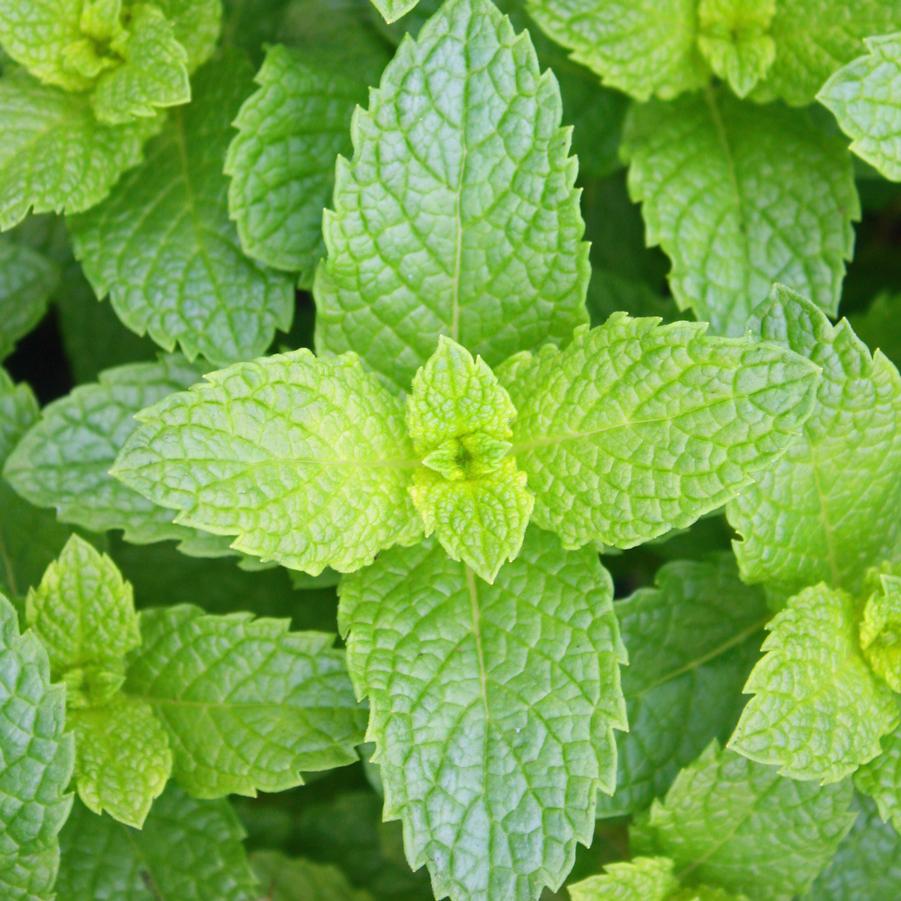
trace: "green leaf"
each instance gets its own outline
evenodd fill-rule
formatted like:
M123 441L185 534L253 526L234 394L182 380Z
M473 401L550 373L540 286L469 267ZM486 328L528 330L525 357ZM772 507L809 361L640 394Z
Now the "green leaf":
M251 614L207 616L199 608L183 605L141 612L142 646L129 657L125 693L150 705L168 733L174 760L173 775L195 797L218 797L230 793L254 795L257 790L280 791L302 783L301 771L317 771L355 762L354 746L361 741L366 710L355 703L342 652L331 648L331 635L313 632L289 633L287 620L253 619Z
M97 901L104 898L119 901L176 901L256 901L261 896L241 843L244 833L236 817L226 801L202 801L191 798L173 785L155 802L142 830L137 830L104 816L96 816L79 803L75 805L61 837L62 858L56 890L59 901Z
M860 625L860 643L865 658L875 672L896 692L901 692L901 577L883 573L881 577L881 585L870 597L865 604Z
M855 808L861 811L851 831L841 844L832 860L813 885L809 897L815 901L855 901L859 899L884 899L888 901L896 896L901 879L901 836L890 825L882 823L872 802L858 796L855 800Z
M848 317L854 331L865 344L872 350L880 349L897 367L901 364L901 319L898 315L898 311L901 307L901 295L888 292L879 293L865 310Z
M154 362L122 366L101 373L97 384L80 385L74 391L44 408L41 419L26 433L6 464L4 475L17 492L36 506L53 507L62 520L98 532L121 528L127 541L146 543L164 540L180 540L182 550L204 555L210 551L209 537L172 523L172 512L147 500L142 495L107 474L121 448L136 429L135 414L170 394L199 381L202 371L179 356L166 356ZM227 552L227 542L221 542L223 552Z
M26 603L26 620L46 648L54 676L64 678L71 694L69 705L105 701L110 687L114 691L122 681L123 659L128 652L140 645L141 639L131 586L124 580L114 562L74 534L68 541L58 559L48 567L39 586L29 591ZM113 677L118 674L118 685Z
M416 454L424 465L415 471L410 493L424 524L426 537L434 533L450 557L471 567L481 577L491 583L505 560L513 560L520 549L533 505L533 498L525 487L526 477L508 454L512 432L510 424L517 413L509 396L485 362L443 335L434 354L413 378L412 392L407 400L407 427Z
M13 70L0 77L0 125L5 136L0 146L0 230L8 229L24 218L29 211L37 213L53 211L75 213L90 208L105 197L124 171L138 164L142 158L142 145L163 123L158 119L141 119L121 125L107 125L96 121L88 94L71 94L52 86L42 84L21 71Z
M123 123L137 117L154 116L158 108L174 106L188 102L191 96L187 65L187 52L175 38L173 26L157 6L138 3L131 7L127 32L112 41L111 49L122 57L123 62L103 73L99 78L91 98L94 111L100 121L112 124Z
M317 359L306 349L236 365L207 376L207 382L171 396L137 415L141 425L126 441L113 474L158 504L180 510L175 522L237 537L232 546L247 553L316 575L327 565L344 573L370 563L377 552L396 543L411 543L420 537L422 528L407 492L417 462L404 427L403 400L389 391L352 353L333 359Z
M39 415L39 406L30 388L26 383L15 384L4 369L0 366L0 463L6 460L23 433L32 425Z
M41 644L32 632L20 633L15 610L4 596L0 594L0 799L0 890L6 899L31 899L48 897L51 893L58 863L57 835L68 817L72 796L64 794L74 768L72 738L64 734L65 694L61 686L51 685L49 661Z
M372 5L376 8L383 18L389 24L394 22L406 14L418 4L419 0L372 0Z
M267 901L372 901L372 896L367 892L353 888L341 871L333 866L325 865L302 859L291 859L276 851L259 851L252 856L251 862Z
M528 0L527 6L530 16L554 40L570 50L574 59L599 75L604 83L644 101L654 94L662 98L671 98L683 92L704 86L709 77L709 70L697 47L697 0L590 0Z
M106 705L72 710L69 715L69 725L76 738L76 780L79 797L88 808L98 814L107 811L114 819L140 829L154 800L164 789L172 768L172 759L166 731L147 703L126 698L119 695Z
M881 753L870 762L861 767L854 775L854 783L856 788L875 800L881 819L891 823L901 836L901 726L893 732L883 737L881 744Z
M680 768L694 760L714 738L725 741L733 729L744 701L740 692L759 650L762 628L768 617L763 591L741 584L732 554L723 552L700 561L683 560L665 564L657 573L654 587L641 589L614 606L631 665L623 672L622 685L627 704L629 732L618 738L618 771L614 796L598 798L599 816L619 816L639 812L668 789Z
M808 362L777 347L750 340L708 337L704 323L676 322L662 327L655 318L632 319L620 312L596 329L579 331L564 352L549 347L531 358L519 354L498 373L517 407L512 451L536 498L533 522L560 535L567 548L593 541L625 549L684 526L733 497L781 455L808 414L818 373Z
M868 54L856 59L832 75L817 95L817 99L834 113L843 131L852 138L851 149L892 181L901 181L901 113L896 102L901 90L901 32L895 34L864 39Z
M24 244L5 236L0 236L0 360L9 355L18 339L27 334L43 317L51 294L56 286L58 277L57 269L51 260Z
M665 901L680 889L680 882L673 874L673 861L660 857L637 857L629 862L608 864L603 875L593 876L569 886L568 890L572 901Z
M588 843L593 832L596 790L612 791L616 765L613 729L625 727L625 710L619 683L619 665L625 659L612 606L612 582L592 549L566 553L552 535L531 529L518 559L502 568L494 585L479 583L465 565L451 561L435 542L382 553L374 565L342 580L339 624L348 641L348 665L358 693L369 698L371 710L368 738L377 742L376 756L385 790L385 818L403 818L407 858L413 868L427 864L436 896L506 901L537 898L543 886L557 887L572 867L576 842Z
M742 335L749 315L767 296L774 280L811 295L828 314L836 313L845 266L853 251L852 221L861 217L849 153L841 141L824 133L807 114L777 106L764 107L740 102L723 91L709 90L668 103L655 102L633 107L626 121L622 151L629 163L629 191L634 201L641 201L648 245L660 245L672 262L669 280L675 300L682 309L691 308L719 334Z
M554 76L541 73L527 32L517 36L509 23L488 0L448 0L423 28L416 39L403 42L372 95L369 110L355 113L352 129L355 152L352 161L338 161L333 211L325 213L324 234L329 257L318 267L314 289L317 303L316 342L320 351L337 352L352 349L404 391L418 367L433 353L439 335L445 333L493 366L518 350L567 341L574 327L588 320L583 301L590 271L575 181L578 165L568 154L570 136L560 127L561 101Z
M720 750L714 742L695 762L680 773L664 799L653 802L648 821L632 833L635 854L663 854L674 859L676 875L685 883L704 883L736 893L745 893L756 901L789 901L794 895L803 893L834 853L856 817L849 807L853 793L848 782L824 786L781 778L774 768L757 764L726 750Z
M234 225L228 218L228 181L221 168L232 135L231 122L251 87L251 67L244 57L231 52L204 67L193 79L194 97L190 106L172 111L165 129L147 148L146 162L123 178L102 205L69 221L76 254L98 296L108 296L121 320L137 334L147 334L168 351L179 345L190 359L200 355L219 365L262 354L278 329L289 328L295 300L289 277L266 270L243 255Z
M844 320L834 327L812 303L777 285L771 300L756 313L754 327L765 341L774 341L808 357L823 370L812 414L782 459L773 464L727 508L729 522L743 538L734 545L743 580L751 582L767 581L787 595L822 581L857 594L868 567L901 555L901 481L896 477L901 467L901 381L897 370L879 351L872 356Z
M268 266L300 273L301 284L311 285L315 265L324 254L322 231L322 212L332 199L336 156L351 153L350 122L354 106L366 99L366 83L354 71L340 70L311 53L278 45L270 46L256 80L260 87L244 102L234 123L239 132L232 140L225 161L225 173L232 177L229 189L229 215L235 220L243 251Z
M222 0L154 0L154 5L161 9L168 20L172 23L176 39L187 51L189 71L193 72L212 55L220 35L222 11Z
M901 3L897 0L855 0L854 4L841 0L778 0L770 31L776 47L776 57L765 79L754 92L753 99L765 102L779 98L794 106L802 106L813 102L818 91L833 72L864 52L863 39L867 36L897 31L901 17Z
M897 726L901 715L894 693L875 676L862 655L857 636L857 604L847 593L822 584L806 589L789 600L787 606L767 624L769 635L763 645L764 655L751 673L744 691L754 695L745 708L728 746L757 762L780 766L779 773L798 779L815 779L821 782L837 782L880 753L880 739Z
M776 10L776 0L700 0L698 7L699 25L698 46L714 73L727 82L739 97L745 97L766 73L775 59L775 44L768 31Z

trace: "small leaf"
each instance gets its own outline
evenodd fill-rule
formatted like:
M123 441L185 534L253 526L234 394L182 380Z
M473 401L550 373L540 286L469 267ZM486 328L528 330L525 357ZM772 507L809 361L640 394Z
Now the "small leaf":
M681 771L664 799L653 802L649 820L631 834L634 854L665 854L675 862L675 875L688 884L704 883L735 893L743 893L757 901L786 901L803 893L830 859L857 816L849 807L853 793L848 782L825 786L782 778L774 768L757 764L729 751L718 749L714 742L693 764Z
M69 714L69 727L76 737L76 780L79 797L86 806L97 814L108 812L115 820L140 829L154 800L164 789L172 768L172 758L166 732L148 704L119 695L103 706L75 709Z
M901 692L901 577L884 573L881 577L881 585L870 597L865 604L860 625L860 642L865 658L876 673L896 692Z
M670 103L654 102L632 108L625 123L622 152L629 162L628 189L633 200L641 201L648 245L660 245L673 264L668 280L678 306L693 309L700 320L709 320L714 333L743 335L749 315L767 297L774 280L814 297L825 313L834 314L838 306L846 260L851 257L854 241L852 222L861 216L849 152L842 142L825 134L808 114L779 107L742 103L724 91L707 90Z
M188 70L193 72L212 55L220 35L222 11L222 0L154 0L154 5L161 9L167 19L172 23L175 37L188 53Z
M478 582L467 566L450 560L435 542L384 552L373 565L341 580L339 624L348 641L348 665L358 693L369 698L371 710L368 738L378 744L375 756L385 789L385 819L403 819L407 857L413 869L427 864L436 896L493 901L537 899L544 885L558 886L572 866L576 842L588 843L594 830L596 790L612 791L616 766L613 730L625 727L625 710L619 683L619 664L625 661L612 604L612 583L593 549L565 553L554 536L534 529L528 532L519 558L501 569L493 585Z
M619 312L598 328L578 332L564 352L549 348L532 358L517 356L498 373L518 410L511 453L528 477L529 490L535 495L534 523L559 534L567 548L592 541L625 549L689 524L736 495L785 451L809 412L818 373L808 361L767 343L706 336L706 324L679 322L661 326L656 319L632 319Z
M568 890L572 901L668 901L680 888L679 880L673 875L673 862L667 858L657 857L637 857L628 862L608 864L603 875L593 876L569 886Z
M766 627L770 634L763 645L764 656L751 673L744 691L754 695L745 708L728 746L755 761L780 767L779 772L796 779L815 779L821 782L837 782L880 753L880 739L895 728L901 715L894 693L876 677L862 656L857 633L857 605L847 593L821 584L801 591Z
M378 11L387 23L392 23L404 16L418 4L419 0L372 0L372 4Z
M190 391L173 394L137 416L141 425L127 440L112 474L154 502L180 511L175 522L237 537L233 548L317 575L328 565L344 573L370 563L380 549L417 540L423 531L407 491L417 462L404 427L402 399L388 391L376 376L366 371L353 353L330 359L317 359L307 349L236 365L213 374Z
M17 341L29 332L43 317L51 294L57 284L58 272L52 261L23 243L0 235L0 360L9 355Z
M253 795L259 790L273 792L302 784L301 772L327 769L355 762L354 745L361 741L366 710L355 703L342 652L331 649L332 636L313 632L289 632L287 620L253 619L251 614L206 615L199 608L181 605L141 612L142 646L129 657L125 694L147 703L165 727L174 758L173 777L195 797L220 797L230 793Z
M823 371L812 413L782 458L767 468L727 509L728 521L743 539L734 545L743 580L768 583L787 596L821 581L857 594L868 568L901 555L901 478L901 379L896 368L880 352L871 355L844 320L834 327L811 302L778 285L770 301L757 312L753 326L765 341L776 342L806 356Z
M854 775L855 787L875 801L881 818L891 823L901 837L901 726L893 732L883 737L881 744L881 753L870 762L861 767Z
M200 354L213 363L223 365L264 352L278 330L290 327L294 303L293 285L287 276L271 272L243 256L235 227L228 218L228 181L221 169L232 134L231 123L251 87L251 68L244 56L230 52L200 70L193 80L194 98L188 107L173 109L161 134L147 148L146 162L123 178L104 202L86 214L69 220L75 251L98 297L108 296L119 317L133 332L148 335L169 352L178 344L191 360Z
M142 829L138 830L120 823L107 816L97 816L77 802L61 836L62 860L56 890L59 901L97 901L102 898L126 901L148 901L159 898L185 901L258 901L260 893L242 846L244 831L226 800L202 801L191 798L176 786L171 785L154 804Z
M578 167L569 153L569 133L560 127L561 103L557 82L549 72L541 73L528 32L519 35L489 0L448 0L423 27L415 40L404 40L371 97L369 110L356 113L352 127L354 154L352 161L338 160L333 211L326 211L323 230L329 257L318 267L314 289L317 304L316 345L320 352L354 351L403 391L434 350L439 335L446 334L494 366L516 351L568 340L574 327L588 320L583 301L590 272L575 180Z

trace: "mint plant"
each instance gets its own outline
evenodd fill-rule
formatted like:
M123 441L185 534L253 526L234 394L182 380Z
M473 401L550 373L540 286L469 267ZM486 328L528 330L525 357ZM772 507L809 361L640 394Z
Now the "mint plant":
M0 362L0 896L12 899L451 899L459 901L896 898L901 888L901 396L897 253L901 5L892 2L528 0L154 0L0 0Z

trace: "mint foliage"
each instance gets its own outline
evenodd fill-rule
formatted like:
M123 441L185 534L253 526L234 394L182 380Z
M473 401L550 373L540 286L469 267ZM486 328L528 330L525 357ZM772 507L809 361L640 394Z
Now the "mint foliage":
M11 236L0 237L0 360L9 355L18 339L30 332L44 315L51 294L57 282L58 272L52 260Z
M404 41L372 93L368 110L356 113L352 127L354 156L337 163L333 210L325 213L324 234L328 256L318 270L314 291L317 304L316 345L320 352L356 351L368 365L405 390L418 367L432 354L440 334L446 334L493 366L519 350L536 348L545 341L566 342L574 327L588 320L583 304L589 275L588 252L575 182L577 161L568 155L570 135L560 126L561 102L556 78L540 71L529 35L518 36L489 0L449 0L412 40Z
M874 800L882 820L892 824L901 837L901 727L882 738L880 754L867 764L861 767L854 775L854 783L858 791L869 796Z

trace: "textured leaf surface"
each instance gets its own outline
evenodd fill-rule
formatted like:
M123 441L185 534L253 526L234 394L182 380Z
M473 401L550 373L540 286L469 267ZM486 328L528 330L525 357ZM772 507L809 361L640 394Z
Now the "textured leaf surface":
M148 703L167 729L174 758L174 777L196 797L216 797L231 793L255 795L256 790L280 791L302 783L300 771L315 771L344 765L357 759L352 747L361 740L366 711L355 702L341 651L331 649L332 636L311 632L289 632L287 620L253 619L249 613L210 617L194 606L181 605L141 613L142 646L129 658L125 693Z
M818 91L826 80L839 68L864 52L863 38L898 30L901 19L901 2L897 0L857 0L853 4L842 0L778 0L770 32L776 46L776 57L767 77L754 93L753 98L764 102L779 98L794 106L802 106L813 102Z
M853 828L839 847L834 857L812 886L809 897L813 901L855 901L859 899L884 899L888 901L894 897L901 882L901 835L888 824L881 822L875 807L869 800L858 796L855 800L855 809L860 811Z
M155 5L159 7L173 24L175 36L180 44L186 49L188 56L188 67L191 72L206 61L213 52L220 34L222 11L222 0L155 0Z
M415 453L424 465L415 472L410 495L424 523L427 536L434 533L451 558L465 563L490 583L505 560L514 559L520 548L534 501L525 486L526 477L508 455L512 430L509 425L517 413L506 391L481 358L474 359L466 349L442 335L435 353L416 374L407 404L407 425Z
M638 857L629 862L608 864L603 875L593 876L569 886L568 890L572 901L665 901L679 890L680 883L673 873L673 862L666 858Z
M767 297L773 282L781 282L814 298L827 313L834 314L838 305L845 265L853 250L852 221L861 215L849 155L842 142L825 135L806 114L776 106L765 107L741 102L723 92L709 90L668 103L654 102L633 108L626 121L622 150L629 162L629 192L634 200L641 201L648 245L660 245L672 262L669 283L679 307L691 308L719 334L741 335L752 310Z
M644 825L632 846L636 854L661 853L674 859L677 875L684 882L710 884L757 899L789 899L805 890L828 861L851 826L856 815L848 808L853 794L848 782L825 786L782 778L774 768L757 764L712 744L696 762L680 773L664 800L653 803L649 823Z
M203 801L190 798L174 785L155 802L142 830L137 830L104 816L97 816L80 804L76 804L61 837L62 858L56 890L59 901L97 901L104 899L119 901L204 901L258 901L259 892L241 843L244 833L236 817L226 801Z
M161 123L151 118L120 125L107 125L97 122L87 94L71 94L52 86L42 84L21 71L6 72L0 80L0 122L5 138L0 144L0 229L10 228L30 212L78 212L89 208L103 199L123 172L141 162L143 141L157 130Z
M879 352L872 356L844 320L834 327L810 302L778 287L771 301L757 315L763 340L778 342L808 357L823 370L812 414L782 459L772 465L726 509L730 523L743 538L734 546L743 579L752 582L766 581L779 586L786 595L822 581L857 593L867 568L901 553L901 480L896 476L901 469L901 379L896 368Z
M148 145L144 164L123 178L103 204L70 222L76 254L98 296L108 296L121 320L137 334L146 334L170 352L178 343L190 359L200 354L218 365L261 354L270 344L277 328L287 330L292 318L294 297L290 279L263 268L243 255L234 225L228 218L228 181L221 169L232 134L231 123L251 87L251 68L244 57L231 53L205 66L193 79L194 100L186 108L173 110L162 133Z
M871 595L865 604L859 630L860 643L866 659L876 674L896 692L901 692L901 577L883 573L879 588Z
M44 407L41 419L23 438L5 466L4 475L19 494L35 505L55 508L61 520L98 532L120 528L129 542L145 543L169 539L180 539L185 550L209 548L209 540L190 529L172 523L173 514L107 474L124 443L136 429L135 414L172 393L199 381L203 371L175 354L152 362L117 367L100 374L99 383L79 386L67 396Z
M180 510L175 522L237 537L232 547L316 575L327 565L343 572L368 564L379 550L397 543L409 543L421 536L421 526L407 492L416 462L404 425L403 400L388 391L374 375L365 371L355 354L324 361L303 350L237 365L207 376L207 382L171 396L139 415L141 425L127 441L116 464L115 475L158 504Z
M320 351L356 350L370 365L406 390L416 369L433 353L438 336L445 333L494 366L516 351L567 340L575 326L588 320L583 301L590 271L575 182L576 160L568 156L569 136L560 126L561 102L554 76L541 73L528 35L515 36L511 25L488 0L449 0L422 29L416 40L404 41L372 96L369 110L355 115L352 131L355 153L351 162L338 161L333 211L325 213L324 234L329 257L318 268L315 287L317 305L316 342Z
M746 96L772 64L775 57L775 44L768 30L776 9L776 0L701 0L698 4L699 27L698 46L714 73L726 81L740 98Z
M481 584L465 566L450 560L435 542L384 553L374 565L342 580L339 622L348 640L348 664L358 693L369 697L371 714L368 738L375 741L385 793L385 817L403 819L407 857L413 867L428 865L435 894L456 899L537 899L544 885L558 886L572 866L576 841L587 843L593 832L596 790L612 791L616 764L613 728L625 728L625 710L619 683L619 665L625 658L611 604L612 584L592 549L565 553L552 535L531 529L518 559L502 568L494 585Z
M550 37L570 50L574 59L597 73L605 83L644 101L654 94L664 98L671 98L684 91L701 87L709 78L709 71L697 47L697 0L539 0L528 0L529 14Z
M48 897L52 889L58 859L57 834L65 821L71 805L71 796L64 794L73 769L73 747L71 738L64 734L65 693L61 686L51 685L49 663L45 651L33 633L20 634L15 610L5 597L0 594L0 888L7 899Z
M745 708L729 746L754 761L779 766L782 774L793 778L835 783L880 753L880 739L899 723L899 707L892 691L874 675L861 653L857 632L857 606L849 594L822 584L806 589L788 601L788 605L766 625L770 634L762 646L765 653L750 675L744 691L754 695Z
M835 114L843 131L852 138L851 149L891 180L901 181L901 110L896 102L901 90L901 32L890 35L869 38L864 41L868 54L852 62L835 73L818 93L817 98Z
M655 587L642 589L614 606L630 662L621 679L627 704L629 732L617 738L618 771L614 796L598 798L598 811L600 816L619 816L645 810L654 798L663 795L680 769L695 759L714 737L725 742L732 730L745 700L740 692L758 652L767 611L762 591L741 584L732 555L723 553L700 561L675 561L658 570Z
M163 791L172 768L172 756L169 749L167 733L148 704L118 696L108 705L70 710L69 724L76 738L76 780L79 797L86 806L97 814L107 811L114 819L139 829L145 821L154 799Z
M52 261L26 245L8 237L0 237L0 361L10 353L18 339L29 332L43 317L51 294L57 282L58 272Z
M901 836L901 726L883 738L881 744L881 753L869 763L863 766L855 773L854 782L857 789L869 796L875 801L881 818L892 825Z
M276 851L259 851L252 856L251 863L268 901L372 901L372 896L367 892L354 889L345 876L338 868L303 859L290 859Z
M315 265L324 254L321 214L332 198L336 156L351 154L350 121L354 106L366 99L366 84L356 71L329 65L308 50L294 50L279 44L268 48L264 62L256 77L259 88L244 102L234 123L239 132L231 142L225 162L225 173L231 176L228 211L235 221L244 252L265 264L289 271L299 272L301 284L310 286Z
M630 547L674 529L685 527L734 496L783 452L809 411L817 375L811 364L774 346L741 339L707 337L705 324L680 322L660 327L655 318L633 319L617 313L599 328L579 332L563 352L550 348L532 358L517 356L499 374L517 407L512 451L536 498L533 522L559 534L567 547L594 541L618 547Z

